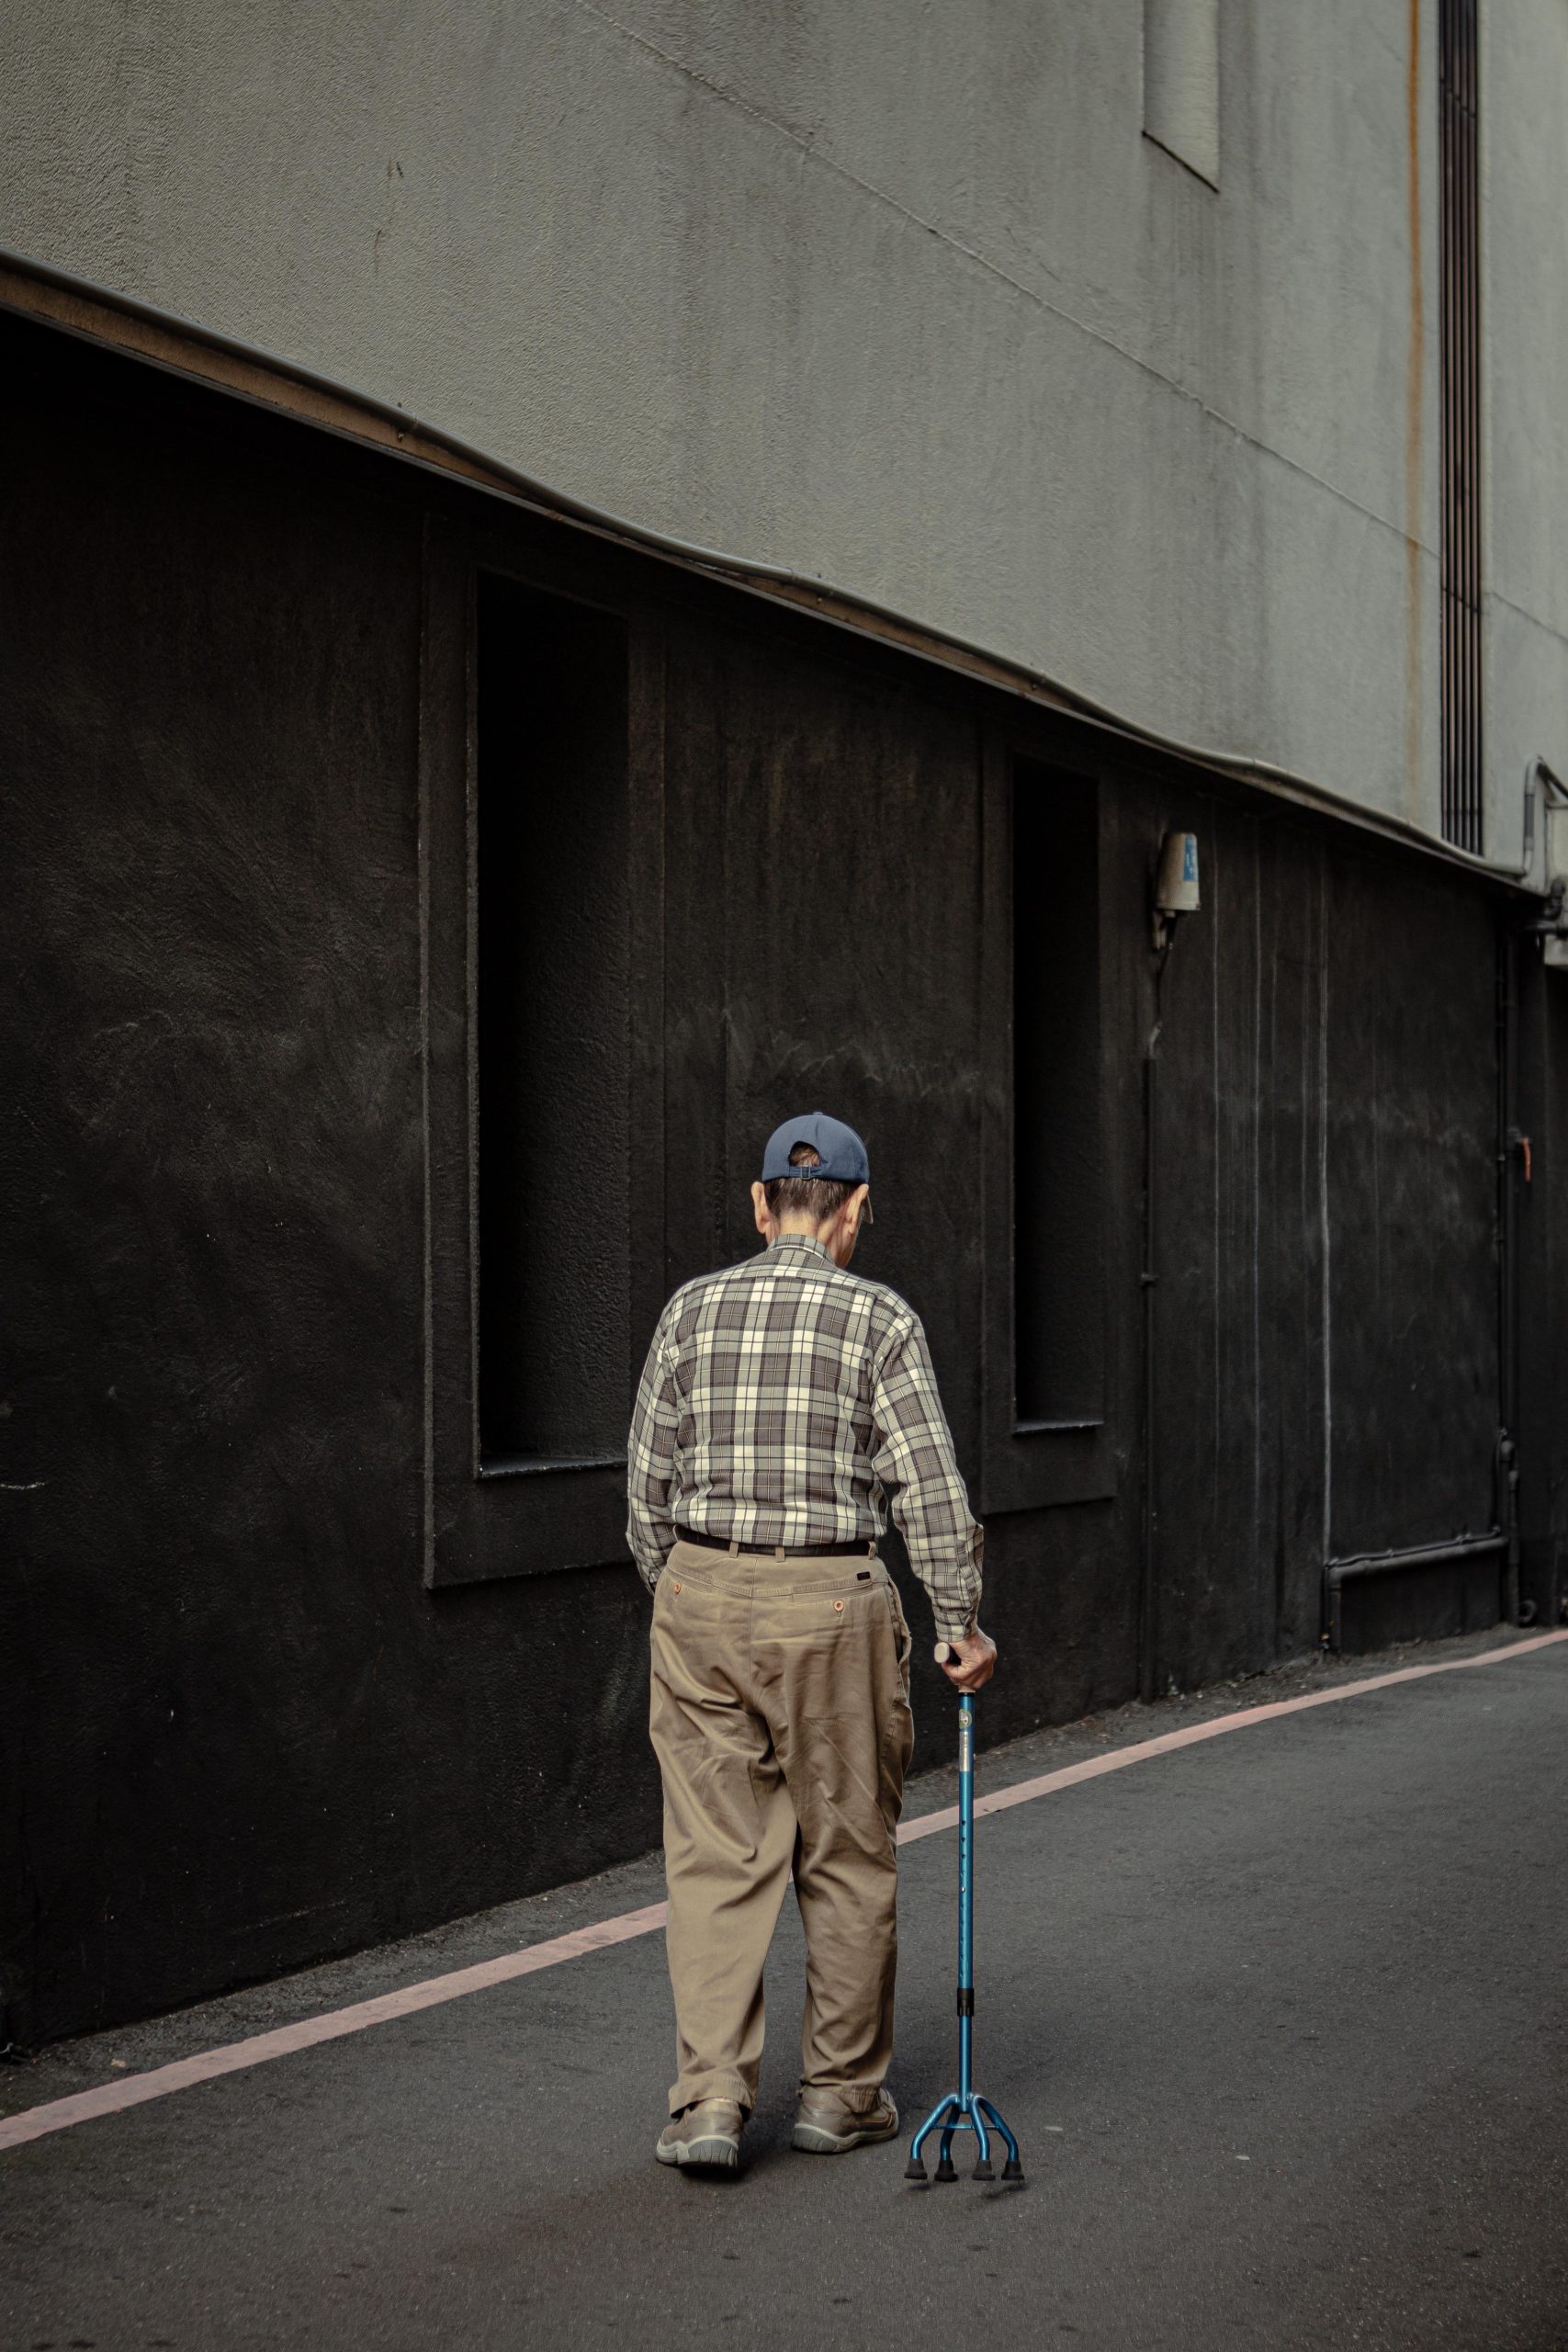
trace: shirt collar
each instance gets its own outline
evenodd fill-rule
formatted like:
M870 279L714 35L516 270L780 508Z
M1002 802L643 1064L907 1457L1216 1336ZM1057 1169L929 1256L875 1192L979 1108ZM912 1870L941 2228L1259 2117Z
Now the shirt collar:
M772 1250L796 1249L813 1252L830 1265L834 1262L826 1248L813 1237L796 1233L780 1235L769 1245Z

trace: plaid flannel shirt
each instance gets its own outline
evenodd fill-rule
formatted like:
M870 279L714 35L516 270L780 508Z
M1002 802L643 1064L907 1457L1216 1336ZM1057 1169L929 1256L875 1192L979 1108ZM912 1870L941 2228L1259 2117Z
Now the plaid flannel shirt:
M980 1596L982 1532L969 1510L920 1321L897 1293L840 1269L813 1238L787 1235L740 1265L688 1283L670 1299L653 1338L638 1392L628 1447L628 1545L649 1589L656 1584L681 1526L752 1549L873 1540L883 1532L887 1498L914 1569L930 1594L939 1634L952 1640L972 1631Z

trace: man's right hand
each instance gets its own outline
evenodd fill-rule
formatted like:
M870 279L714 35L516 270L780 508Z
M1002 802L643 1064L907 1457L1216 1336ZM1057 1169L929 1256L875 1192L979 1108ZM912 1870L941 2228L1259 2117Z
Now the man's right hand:
M939 1644L939 1661L950 1681L962 1692L976 1692L992 1678L998 1656L997 1645L989 1636L977 1627L972 1634Z

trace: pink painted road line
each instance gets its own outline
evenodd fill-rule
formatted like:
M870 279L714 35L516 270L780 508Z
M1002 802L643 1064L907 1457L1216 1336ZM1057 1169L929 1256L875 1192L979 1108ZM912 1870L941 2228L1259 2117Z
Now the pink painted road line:
M167 2094L477 1992L652 1932L664 1925L668 1906L661 1902L491 1960L237 2042L0 2119L0 2148L19 2144L99 2115L118 2111Z
M658 1903L496 1958L78 2094L0 2119L0 2149L18 2145L101 2115L114 2112L538 1972L656 1931L665 1924L667 1905ZM1567 1628L1460 1659L1406 1668L1193 1724L1018 1783L976 1800L976 1815L1000 1812L1136 1763L1185 1748L1225 1734L1365 1693L1517 1657L1568 1640ZM956 1826L957 1808L947 1808L906 1824L897 1832L900 1846Z
M1188 1747L1233 1731L1301 1713L1357 1695L1517 1657L1568 1640L1566 1628L1462 1658L1401 1669L1292 1699L1258 1706L1183 1728L1020 1782L975 1800L976 1816L995 1814L1135 1763ZM956 1826L958 1808L951 1807L905 1825L897 1833L900 1845Z

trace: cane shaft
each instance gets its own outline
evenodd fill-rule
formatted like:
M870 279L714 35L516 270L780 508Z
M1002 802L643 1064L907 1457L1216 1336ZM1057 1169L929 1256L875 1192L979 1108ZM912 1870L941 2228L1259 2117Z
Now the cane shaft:
M978 2154L975 2178L993 2182L990 2133L995 2131L1007 2148L1007 2161L1001 2177L1004 2188L1024 2186L1018 2142L993 2103L975 2093L973 2079L974 1976L974 1766L976 1701L973 1693L959 1693L959 1916L957 2008L959 2030L959 2086L946 2095L922 2121L911 2143L905 2178L923 2185L927 2177L921 2154L926 2140L935 2132L939 2144L938 2183L950 2183L958 2178L951 2158L954 2136L965 2131L975 2133ZM938 1642L935 1654L939 1666L957 1662L957 1651L946 1642Z
M976 1702L973 1696L964 1696L959 1706L959 1898L958 1985L960 2082L959 2095L962 2107L966 2112L971 2103L974 1995L973 1915L974 1834L974 1734Z

